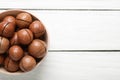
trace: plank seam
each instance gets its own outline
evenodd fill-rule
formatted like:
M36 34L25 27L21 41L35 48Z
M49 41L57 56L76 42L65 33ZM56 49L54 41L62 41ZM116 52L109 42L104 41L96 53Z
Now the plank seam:
M44 9L40 8L42 9L36 8L0 8L0 10L7 10L16 9L27 10L40 11L120 11L120 9Z
M48 50L48 52L120 52L120 50Z

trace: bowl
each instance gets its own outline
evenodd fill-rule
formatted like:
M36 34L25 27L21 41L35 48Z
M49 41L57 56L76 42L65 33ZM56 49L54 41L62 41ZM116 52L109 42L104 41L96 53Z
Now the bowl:
M0 23L4 19L4 17L6 17L6 16L13 16L16 17L18 13L19 14L19 13L22 13L25 12L25 13L29 13L32 16L33 22L34 20L39 20L40 22L42 21L32 14L30 12L27 12L23 10L8 10L1 13L0 13ZM17 72L9 72L8 71L4 69L4 67L0 67L0 72L5 74L10 74L10 75L22 74L27 72L17 71ZM48 34L47 34L47 29L46 32L42 35L42 38L39 38L43 40L46 43L46 52L45 55L46 55L47 52L49 52L47 51L48 50L48 47L47 46L48 46ZM41 62L45 56L43 58L39 59L39 62L37 64L34 69L32 69L31 71L29 71L27 73L33 71L36 68L41 64ZM43 24L43 23L42 23ZM45 27L45 26L44 26ZM46 28L45 28L46 29Z

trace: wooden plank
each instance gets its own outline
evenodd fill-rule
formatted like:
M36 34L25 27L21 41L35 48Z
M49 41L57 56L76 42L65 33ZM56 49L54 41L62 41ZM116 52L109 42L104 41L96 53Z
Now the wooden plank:
M6 75L0 74L1 75L0 78L2 80L29 80L27 79L32 80L65 80L98 80L120 80L120 53L111 52L101 52L103 53L97 52L88 52L84 53L84 52L73 53L68 52L70 53L48 53L46 57L38 68L35 68L32 72L23 74L21 75L14 75L16 76Z
M38 16L38 18L42 20L45 25L48 31L49 35L50 49L77 49L81 50L90 49L109 49L107 50L116 49L120 49L120 19L120 12L102 12L98 11L94 12L90 11L91 12L79 11L43 11L29 11L32 13L37 16Z
M112 12L111 10L110 12L104 11L29 11L31 10L27 11L35 15L36 16L43 22L47 29L49 36L49 49L54 50L69 50L73 49L78 50L103 50L105 49L110 50L114 49L115 50L120 49L120 12L118 11Z
M35 8L40 9L38 8L45 9L119 9L120 7L120 1L118 0L34 0L36 1L32 0L31 1L27 0L16 0L18 1L14 0L10 1L12 0L3 0L5 1L0 1L0 8L30 8L34 9L32 8L37 9Z

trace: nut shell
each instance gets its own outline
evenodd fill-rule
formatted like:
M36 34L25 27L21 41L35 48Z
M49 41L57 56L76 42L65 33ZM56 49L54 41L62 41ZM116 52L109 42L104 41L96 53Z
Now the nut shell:
M36 58L42 58L45 54L46 50L46 46L44 42L42 40L36 39L34 40L33 40L31 44L28 46L28 50L29 54Z
M0 55L0 65L3 65L4 61L4 56L2 55Z
M12 16L6 16L3 21L10 22L14 24L15 24L16 19Z
M3 54L8 50L9 46L9 40L7 38L1 37L0 38L0 54Z
M4 66L7 71L14 72L18 70L19 69L19 65L18 62L14 61L8 57L5 59Z
M25 56L24 56L20 62L20 64L19 65L21 70L24 71L29 71L33 69L36 65L36 61L35 60L32 56L27 55Z
M39 38L41 36L45 33L45 28L41 22L37 20L31 23L29 29L34 33L32 34L36 37L34 38Z
M17 15L16 19L16 23L20 29L21 28L29 27L29 26L32 21L32 16L28 13L21 13Z
M17 32L15 32L13 36L10 40L10 44L13 45L18 45L19 44Z
M20 46L16 45L15 45L11 47L10 46L9 52L9 56L12 60L16 61L20 60L23 56L24 55L23 50Z
M0 23L0 35L6 37L12 37L14 35L15 27L14 23L4 21Z
M5 26L9 23L5 21L4 21L0 23L0 35L2 36Z
M26 45L27 45L32 42L33 38L33 36L32 32L28 29L22 29L20 30L19 30L17 34L18 34L18 40L21 44Z

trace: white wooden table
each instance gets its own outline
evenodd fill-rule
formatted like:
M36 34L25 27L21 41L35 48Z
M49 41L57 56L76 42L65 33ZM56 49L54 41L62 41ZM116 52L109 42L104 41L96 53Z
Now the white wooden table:
M120 1L116 0L73 0L21 0L1 0L0 3L0 12L7 11L5 10L12 9L22 9L31 13L38 17L44 24L46 27L49 34L49 48L47 56L45 58L39 67L36 68L31 72L20 75L15 75L17 76L11 75L7 76L3 74L0 73L0 80L120 80Z

